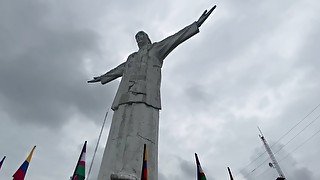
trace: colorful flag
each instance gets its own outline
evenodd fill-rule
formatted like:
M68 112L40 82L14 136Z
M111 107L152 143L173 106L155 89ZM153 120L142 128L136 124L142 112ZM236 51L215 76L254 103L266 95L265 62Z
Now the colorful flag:
M197 154L195 153L196 162L197 168L197 180L206 180L206 177L201 167Z
M37 146L34 146L27 158L20 167L15 173L12 177L13 177L13 180L24 180L28 167L32 158L33 153L36 147Z
M141 180L148 180L148 176L147 165L147 153L146 144L144 144L143 159L142 169L141 176Z
M2 165L6 157L5 155L2 160L0 162L0 171L2 166Z
M85 178L85 163L86 149L87 141L85 141L83 148L76 166L75 170L71 179L74 180L84 180Z

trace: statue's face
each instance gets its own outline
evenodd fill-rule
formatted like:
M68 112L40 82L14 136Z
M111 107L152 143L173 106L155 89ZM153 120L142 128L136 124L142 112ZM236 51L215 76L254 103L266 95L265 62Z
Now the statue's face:
M151 42L148 36L145 32L141 31L140 31L136 34L135 39L136 37L136 41L139 47L140 48L146 45L151 43Z

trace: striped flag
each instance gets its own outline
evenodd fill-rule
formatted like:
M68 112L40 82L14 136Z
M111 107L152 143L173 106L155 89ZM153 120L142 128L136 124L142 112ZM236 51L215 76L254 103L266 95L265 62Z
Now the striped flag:
M147 165L147 153L146 144L144 144L143 159L142 169L141 176L141 180L148 180L148 176Z
M36 147L37 146L34 146L31 151L27 158L20 167L15 173L12 177L13 177L13 180L24 180L25 176L27 172L28 167L31 161L33 153Z
M0 162L0 171L2 166L2 165L6 157L5 155L2 160Z
M87 141L85 141L83 148L76 166L75 170L71 179L74 180L84 180L85 178L85 163L86 149Z
M197 180L206 180L206 177L201 167L197 154L195 153L196 162L197 168Z

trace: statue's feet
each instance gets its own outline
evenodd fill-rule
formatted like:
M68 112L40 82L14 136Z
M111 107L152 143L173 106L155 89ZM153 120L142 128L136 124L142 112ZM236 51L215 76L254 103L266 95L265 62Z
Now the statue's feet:
M112 173L110 177L111 179L112 180L138 180L138 179L135 175L131 174L126 174L122 172L120 173Z

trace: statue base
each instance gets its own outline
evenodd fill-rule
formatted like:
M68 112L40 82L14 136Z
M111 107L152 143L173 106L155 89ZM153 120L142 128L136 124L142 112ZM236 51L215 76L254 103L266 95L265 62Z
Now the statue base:
M117 173L119 174L113 173L115 174L111 174L111 177L110 175L111 180L138 180L138 178L134 175L129 174Z
M98 177L98 180L139 180L141 175L143 160L144 144L146 144L147 152L148 180L158 180L158 140L159 118L159 110L147 105L143 103L133 103L131 104L124 104L119 106L114 112L109 134L107 142L102 160Z

